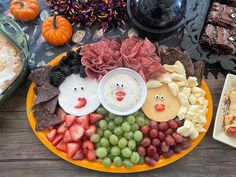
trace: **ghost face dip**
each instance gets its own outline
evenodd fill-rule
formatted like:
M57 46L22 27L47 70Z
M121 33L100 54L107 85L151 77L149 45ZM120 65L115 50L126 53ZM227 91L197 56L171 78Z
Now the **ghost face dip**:
M146 88L145 83L139 74L131 70L127 69L120 69L122 68L111 71L102 79L99 89L100 93L101 101L104 107L114 114L121 115L130 114L138 110L141 106L143 97L146 97Z

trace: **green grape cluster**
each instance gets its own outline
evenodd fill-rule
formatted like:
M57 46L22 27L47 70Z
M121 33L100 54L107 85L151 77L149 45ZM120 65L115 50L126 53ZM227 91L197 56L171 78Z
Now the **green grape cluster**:
M97 125L97 133L91 136L90 140L95 143L96 147L96 155L102 162L105 167L109 167L113 163L114 166L119 167L123 165L127 168L131 168L135 164L139 163L143 163L143 160L137 152L136 149L139 143L143 139L143 135L139 128L145 124L148 124L148 120L145 118L144 114L140 111L128 116L118 116L108 112L107 110L102 107L97 109L97 113L104 115L104 119L99 121Z

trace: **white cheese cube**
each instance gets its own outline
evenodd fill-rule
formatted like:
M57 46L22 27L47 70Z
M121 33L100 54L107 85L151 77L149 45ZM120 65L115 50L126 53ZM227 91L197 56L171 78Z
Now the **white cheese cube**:
M185 96L187 99L188 99L191 93L191 88L187 87L184 87L182 91L182 92Z
M188 83L186 77L182 75L176 73L172 73L170 77L171 77L172 80L177 80L183 82L187 84Z
M189 106L189 102L185 95L183 93L179 92L177 96L179 100L181 105L185 107L188 107Z
M193 140L197 138L199 136L199 132L194 128L192 131L191 135L190 133L190 138Z
M177 114L178 118L181 120L185 119L185 116L187 112L188 108L186 107L182 107L184 106L180 107L180 108Z
M172 81L172 80L169 73L165 73L165 75L164 73L160 79L160 81L167 84Z
M146 85L147 85L147 88L155 88L159 87L163 85L164 84L157 80L151 80L149 81L148 81Z
M188 79L188 83L189 87L197 87L198 85L197 78L195 77L189 77Z
M182 63L180 61L176 61L175 64L178 68L176 71L176 73L180 74L184 76L186 76L186 72L184 67Z
M197 99L194 94L191 94L189 98L189 102L193 105L194 104L196 104L197 100Z
M171 73L176 71L178 68L178 66L174 65L170 65L164 64L163 66L166 71L171 72Z
M172 82L170 82L169 81L168 86L173 96L177 96L177 95L179 91L179 87L176 83Z

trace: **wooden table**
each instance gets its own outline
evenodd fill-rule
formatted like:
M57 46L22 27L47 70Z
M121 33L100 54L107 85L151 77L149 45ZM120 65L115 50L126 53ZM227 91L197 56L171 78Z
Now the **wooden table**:
M75 166L61 159L48 150L36 137L32 131L27 119L25 109L25 103L27 91L30 83L25 83L12 96L4 105L0 106L0 177L72 177L109 176L109 174L98 172ZM213 126L214 120L206 136L200 144L189 154L183 158L172 164L163 168L141 173L133 174L113 174L114 177L129 176L143 177L144 175L150 177L154 176L161 177L168 177L172 176L177 177L236 177L236 149L216 141L212 139ZM221 74L217 80L211 75L206 80L212 93L214 105L214 115L215 115L224 81L224 77Z

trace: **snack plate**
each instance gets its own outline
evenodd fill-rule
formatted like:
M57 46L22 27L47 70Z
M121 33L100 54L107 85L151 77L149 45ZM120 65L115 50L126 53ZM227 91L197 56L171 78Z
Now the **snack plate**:
M35 94L33 90L36 84L32 83L29 89L26 102L26 108L28 120L34 132L38 138L47 148L58 156L67 161L75 165L93 170L105 172L116 173L130 173L146 171L162 167L172 163L179 159L183 157L194 149L201 141L207 132L203 133L201 133L193 142L192 140L192 145L189 149L184 150L179 154L175 154L175 155L168 159L164 159L163 157L158 161L154 167L149 166L145 164L141 165L134 165L132 168L128 169L124 167L116 167L112 165L112 166L108 168L104 167L100 161L96 161L92 162L87 160L78 161L70 159L67 158L66 153L64 153L56 149L47 139L45 135L46 135L47 131L35 131L35 128L36 120L33 114L32 109L32 108L34 104ZM206 98L209 102L209 104L207 116L207 123L204 127L207 131L212 121L213 107L211 94L205 81L202 81L202 87L206 92ZM66 53L63 53L50 62L49 63L50 66L54 66L58 65L62 57L66 55Z

